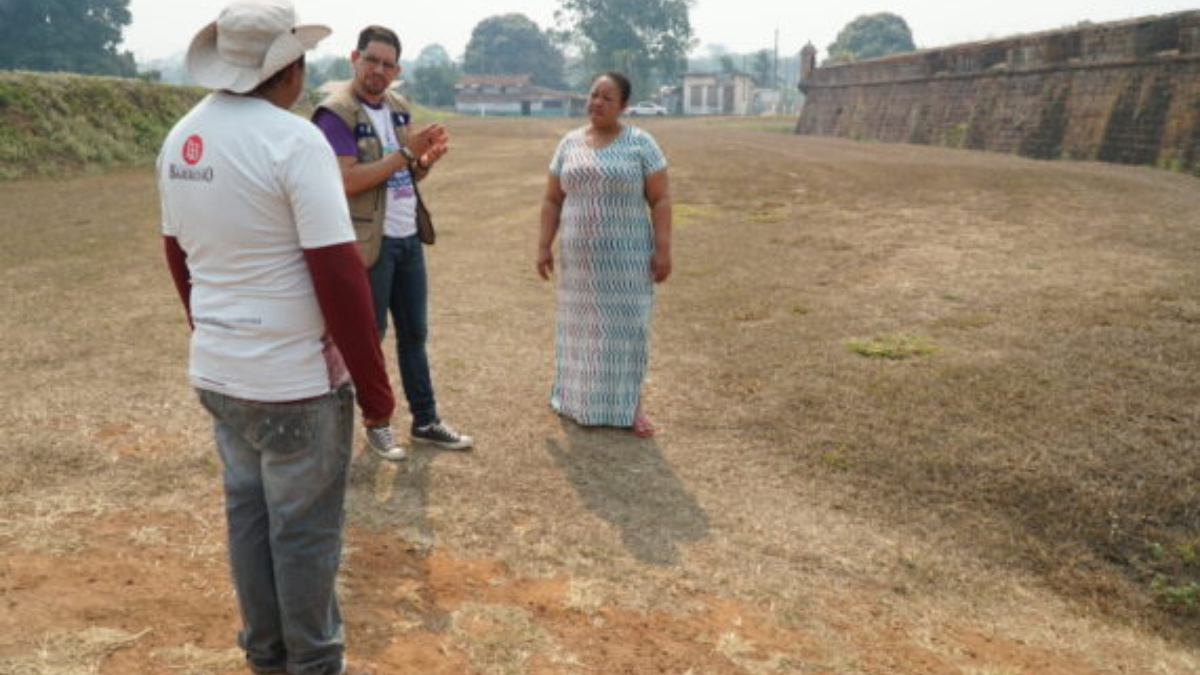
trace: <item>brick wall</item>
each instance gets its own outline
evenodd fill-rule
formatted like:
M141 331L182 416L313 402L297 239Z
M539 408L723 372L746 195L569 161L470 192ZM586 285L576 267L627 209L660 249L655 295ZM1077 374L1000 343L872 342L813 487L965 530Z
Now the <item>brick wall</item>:
M1046 159L1066 158L1155 165L1200 173L1200 10L1116 23L1086 25L1071 29L917 52L848 64L812 67L812 53L799 83L807 98L796 128L797 133L980 149Z

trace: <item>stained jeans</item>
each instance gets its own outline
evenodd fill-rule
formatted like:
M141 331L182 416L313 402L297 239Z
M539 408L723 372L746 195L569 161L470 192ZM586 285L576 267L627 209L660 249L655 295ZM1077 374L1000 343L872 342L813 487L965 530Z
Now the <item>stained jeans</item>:
M344 630L337 602L335 584L341 551L346 487L353 432L353 391L348 385L323 396L299 403L263 403L246 401L199 389L200 401L213 417L216 446L223 464L230 565L243 623L237 640L254 672L296 675L340 675L343 666Z
M403 387L415 428L438 421L435 399L426 349L428 331L427 310L427 282L423 246L415 234L404 238L383 237L379 259L368 271L377 328L381 343L386 336L388 315L390 311L396 336L398 363Z

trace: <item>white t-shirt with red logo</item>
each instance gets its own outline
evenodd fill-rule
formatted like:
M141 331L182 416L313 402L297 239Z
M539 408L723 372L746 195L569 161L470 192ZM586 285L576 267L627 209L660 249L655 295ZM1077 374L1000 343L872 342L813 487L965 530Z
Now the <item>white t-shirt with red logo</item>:
M216 93L203 100L170 131L157 162L164 235L175 237L186 254L192 283L191 310L195 328L191 343L190 374L193 386L248 400L289 401L318 396L331 390L331 374L324 353L326 328L302 251L355 241L336 158L320 131L306 120L258 98Z

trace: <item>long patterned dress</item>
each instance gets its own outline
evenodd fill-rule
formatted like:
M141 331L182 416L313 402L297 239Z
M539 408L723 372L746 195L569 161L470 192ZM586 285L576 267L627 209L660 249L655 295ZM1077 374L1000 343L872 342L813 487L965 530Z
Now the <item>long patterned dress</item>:
M645 131L626 125L609 145L597 150L587 146L584 128L570 132L560 141L549 170L558 177L565 195L559 223L558 302L556 317L556 370L551 392L551 406L559 413L585 425L632 426L648 361L648 335L654 292L649 266L654 250L654 234L645 195L645 177L666 167L666 160L652 137Z

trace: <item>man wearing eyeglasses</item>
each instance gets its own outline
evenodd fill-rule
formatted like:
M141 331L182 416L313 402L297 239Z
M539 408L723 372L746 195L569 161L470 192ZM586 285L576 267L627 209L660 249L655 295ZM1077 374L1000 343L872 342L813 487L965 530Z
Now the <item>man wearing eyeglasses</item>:
M354 78L343 88L332 93L321 102L313 117L337 155L361 256L367 268L379 338L384 340L389 313L396 336L398 361L403 387L412 417L411 439L453 450L469 450L473 441L442 422L438 414L426 350L428 285L417 215L423 206L415 183L425 178L448 149L448 133L437 123L413 131L408 104L390 88L400 72L401 43L394 32L382 26L369 26L361 31L355 50L350 55ZM367 426L367 445L384 460L399 461L407 457L404 448L393 438L390 426Z

